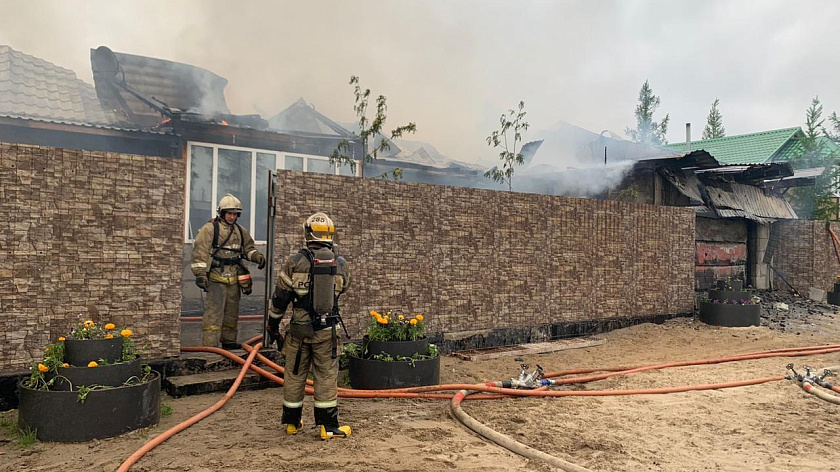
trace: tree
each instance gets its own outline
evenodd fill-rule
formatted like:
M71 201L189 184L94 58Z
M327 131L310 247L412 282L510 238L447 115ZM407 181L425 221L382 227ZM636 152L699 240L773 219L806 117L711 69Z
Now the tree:
M635 115L637 124L635 129L626 126L625 132L633 141L641 143L658 145L667 144L666 135L670 117L668 113L660 123L653 121L653 115L660 104L660 98L654 94L648 80L646 80L639 92L639 103L635 110Z
M824 127L823 107L818 97L815 97L806 111L806 124L804 134L799 140L802 150L799 154L790 159L791 166L795 169L802 169L822 167L824 171L816 178L814 187L800 187L793 189L790 200L799 217L820 220L836 219L839 208L835 195L838 190L840 155L829 148L826 140L831 137ZM836 112L829 120L836 117Z
M360 138L365 154L361 162L362 178L364 174L364 164L374 161L380 153L390 149L390 145L382 133L386 117L387 105L385 96L379 95L376 100L376 111L372 121L367 118L368 101L371 93L369 88L362 90L358 76L351 76L349 84L354 86L355 103L353 109L358 119ZM330 157L330 164L335 165L349 165L352 171L355 172L356 161L346 154L350 149L350 142L345 139L340 142ZM406 125L398 127L390 132L390 139L402 137L404 133L416 133L416 125L413 121ZM390 176L395 180L402 179L402 171L399 167L390 171ZM381 139L378 145L374 141L370 148L368 142L375 140L378 135ZM389 173L384 171L379 178L387 178Z
M713 103L707 118L707 122L702 135L703 140L719 138L725 137L725 129L722 122L722 116L718 108L719 100L717 97Z
M499 183L507 183L510 192L512 189L512 178L514 174L514 166L524 164L524 157L521 150L517 151L517 146L522 140L521 132L527 130L529 125L525 120L524 102L520 101L518 105L518 111L511 109L501 115L500 120L500 129L493 132L486 140L489 146L501 149L499 155L502 165L502 170L495 166L484 173L485 177ZM513 136L511 140L508 139L510 132Z

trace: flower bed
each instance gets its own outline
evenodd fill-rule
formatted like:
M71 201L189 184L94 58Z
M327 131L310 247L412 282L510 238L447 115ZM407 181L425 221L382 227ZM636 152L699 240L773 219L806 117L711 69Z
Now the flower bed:
M149 366L141 366L136 346L131 338L133 331L125 328L118 330L114 324L107 323L101 327L89 320L71 328L69 333L46 347L43 360L33 364L29 378L20 383L19 427L24 430L34 430L39 440L72 442L111 437L125 432L154 424L159 420L160 388L159 374L152 372Z
M349 344L345 346L345 358L349 361L350 381L353 388L364 389L383 389L439 384L440 357L436 346L428 342L425 333L425 323L423 314L412 315L387 313L382 315L375 311L370 311L371 318L367 333L364 337L362 344Z

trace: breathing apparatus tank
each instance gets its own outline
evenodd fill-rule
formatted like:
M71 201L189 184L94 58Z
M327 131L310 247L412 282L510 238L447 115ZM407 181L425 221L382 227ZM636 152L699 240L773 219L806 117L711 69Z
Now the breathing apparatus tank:
M312 280L310 290L312 294L312 311L319 316L322 323L326 323L326 317L332 314L335 301L335 277L337 270L337 263L336 258L332 250L328 247L321 247L313 251L312 270Z

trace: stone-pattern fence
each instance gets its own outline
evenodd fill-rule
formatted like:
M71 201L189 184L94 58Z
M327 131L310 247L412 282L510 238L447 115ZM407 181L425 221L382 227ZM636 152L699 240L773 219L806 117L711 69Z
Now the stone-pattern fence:
M352 336L359 336L367 326L369 309L426 313L429 331L449 333L559 324L578 321L689 313L694 307L695 216L692 210L684 208L451 187L280 171L276 183L275 266L302 246L302 222L315 211L325 211L337 224L338 252L348 259L352 272L352 286L342 302L342 313Z
M0 239L0 372L21 370L42 357L44 346L53 341L81 318L129 327L134 331L138 343L149 357L175 356L179 353L182 242L184 205L184 164L183 160L0 143L0 199L5 217Z

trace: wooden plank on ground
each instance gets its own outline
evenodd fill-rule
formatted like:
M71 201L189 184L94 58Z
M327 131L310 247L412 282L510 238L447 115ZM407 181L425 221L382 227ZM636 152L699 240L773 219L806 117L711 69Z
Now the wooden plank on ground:
M583 348L597 346L605 343L606 339L602 339L591 337L583 337L563 339L547 342L536 343L469 350L455 352L452 354L464 360L483 360L516 355L528 355L545 353L571 349Z

